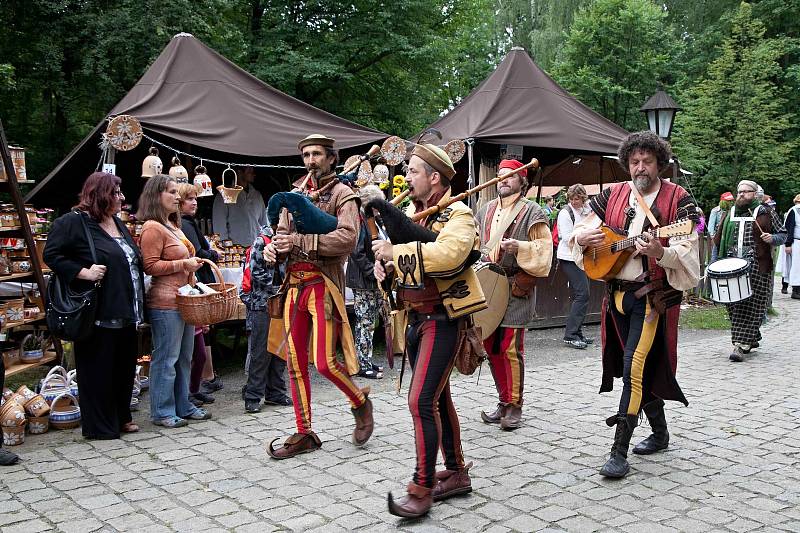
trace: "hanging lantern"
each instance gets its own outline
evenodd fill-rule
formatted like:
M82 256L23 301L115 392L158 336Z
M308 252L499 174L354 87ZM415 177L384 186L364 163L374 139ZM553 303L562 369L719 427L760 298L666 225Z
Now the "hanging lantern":
M379 164L374 167L373 172L374 179L375 183L380 184L388 182L390 172L387 166L382 164Z
M199 192L197 197L202 197L213 196L213 191L212 182L209 176L206 174L207 170L203 165L198 165L195 169L195 175L193 183Z
M151 147L149 150L149 155L144 160L142 166L142 178L149 178L161 173L163 169L163 164L160 158L158 157L159 153L157 148Z
M169 175L175 179L179 183L188 183L188 173L185 167L181 163L179 158L176 155L171 162L172 166L169 171Z

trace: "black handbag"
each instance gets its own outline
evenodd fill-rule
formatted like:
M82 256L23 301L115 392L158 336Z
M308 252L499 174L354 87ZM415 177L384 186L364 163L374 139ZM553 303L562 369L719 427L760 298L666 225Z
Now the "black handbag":
M53 272L47 288L47 299L46 320L47 326L51 333L63 340L78 341L86 338L90 335L94 325L97 307L99 281L92 287L85 291L75 291L68 282ZM91 252L93 264L97 264L96 250L86 222L80 212L74 211L80 218Z

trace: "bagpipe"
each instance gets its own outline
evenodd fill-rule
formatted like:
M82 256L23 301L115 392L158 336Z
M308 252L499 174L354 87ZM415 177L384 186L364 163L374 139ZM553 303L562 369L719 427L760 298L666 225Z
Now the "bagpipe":
M506 178L529 168L537 168L539 164L538 160L534 158L531 162L501 177L497 177L482 184L476 186L450 198L441 200L439 203L409 217L396 206L396 199L390 202L381 197L371 198L365 203L365 215L373 240L380 238L380 232L375 219L375 211L380 214L385 236L394 244L403 244L411 242L434 242L437 237L437 233L418 223L441 212L454 203L463 200L480 191L496 184ZM473 264L480 259L480 251L472 250L463 268Z
M342 172L323 186L307 195L301 192L280 192L273 194L268 203L267 210L268 222L276 234L281 212L284 208L291 214L296 231L301 234L327 234L337 229L338 221L336 217L322 210L313 203L338 183L345 183L352 184L355 179L351 173L364 161L376 155L380 150L379 146L373 145L367 153L358 157L357 161L346 166ZM312 175L310 171L298 187L302 191Z

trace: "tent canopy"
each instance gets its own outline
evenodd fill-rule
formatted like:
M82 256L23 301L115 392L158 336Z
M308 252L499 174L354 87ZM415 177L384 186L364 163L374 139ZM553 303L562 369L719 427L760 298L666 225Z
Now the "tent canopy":
M613 154L628 132L584 105L560 86L538 67L524 49L514 46L492 74L451 111L430 126L440 131L445 139L462 139L473 138L477 141L496 144L514 144L533 147L565 149L577 153Z
M124 114L132 115L140 121L146 133L172 146L191 147L196 153L198 147L213 155L222 156L232 154L248 158L298 157L297 142L311 133L321 133L336 139L338 148L345 149L374 142L386 138L385 134L343 119L305 103L281 92L241 69L188 33L180 33L175 36L137 83L108 114L109 117ZM96 147L105 124L103 120L26 198L31 198L48 186L49 181L61 182L60 174L70 174L69 181L82 180L94 169L100 154ZM82 159L89 165L72 165L75 158Z
M537 66L523 47L513 47L495 70L471 93L452 110L428 127L440 131L444 140L457 139L475 139L477 151L491 158L499 154L499 147L486 146L504 144L521 145L525 148L524 161L536 156L542 165L542 172L545 177L552 166L561 166L561 172L556 172L543 182L547 185L568 185L579 182L599 182L602 160L597 156L578 168L570 163L577 157L591 155L615 154L620 143L628 134L626 130L595 112L572 96ZM611 181L615 177L609 173L602 178ZM563 168L568 159L569 165Z

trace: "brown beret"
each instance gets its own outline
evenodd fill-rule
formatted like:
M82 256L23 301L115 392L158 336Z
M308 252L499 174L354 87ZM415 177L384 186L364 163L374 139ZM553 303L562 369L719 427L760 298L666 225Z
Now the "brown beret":
M318 145L326 147L333 148L335 141L335 139L319 134L312 134L299 141L298 145L298 149L302 151L304 147L312 145Z
M412 152L412 156L418 156L431 166L436 171L443 175L449 180L453 178L456 172L454 168L451 160L444 150L432 144L417 144Z

